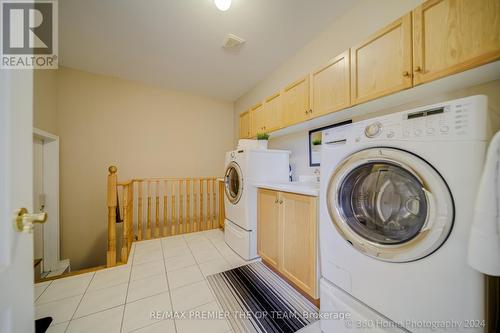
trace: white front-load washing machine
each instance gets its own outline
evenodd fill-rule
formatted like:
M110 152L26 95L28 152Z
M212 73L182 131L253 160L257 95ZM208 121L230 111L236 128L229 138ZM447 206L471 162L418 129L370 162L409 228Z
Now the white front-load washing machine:
M224 178L225 186L225 241L231 248L243 258L247 260L258 258L257 251L257 189L252 185L258 182L288 182L290 151L263 149L240 149L226 153L225 165L226 169Z
M348 313L347 318L324 315L321 325L323 332L365 332L369 329L380 332L409 332L449 331L483 332L485 323L485 277L467 265L467 245L473 214L473 207L487 147L487 100L485 96L474 96L363 121L324 132L321 162L321 181L320 204L321 311L325 313Z

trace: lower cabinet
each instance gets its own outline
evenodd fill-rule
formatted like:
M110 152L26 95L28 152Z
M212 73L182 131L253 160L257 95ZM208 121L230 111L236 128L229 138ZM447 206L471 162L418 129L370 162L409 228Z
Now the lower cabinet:
M258 189L258 252L265 263L272 267L279 273L291 282L299 289L314 299L318 299L318 282L319 276L318 271L317 198L310 196L264 189Z

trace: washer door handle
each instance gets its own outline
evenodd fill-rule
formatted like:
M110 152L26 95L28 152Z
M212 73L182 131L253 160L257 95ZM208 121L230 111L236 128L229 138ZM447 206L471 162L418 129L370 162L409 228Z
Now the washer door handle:
M426 220L424 224L421 229L421 232L426 231L431 229L434 223L434 221L436 213L436 204L434 195L429 191L426 189L422 187L422 189L425 195L428 205L428 212Z

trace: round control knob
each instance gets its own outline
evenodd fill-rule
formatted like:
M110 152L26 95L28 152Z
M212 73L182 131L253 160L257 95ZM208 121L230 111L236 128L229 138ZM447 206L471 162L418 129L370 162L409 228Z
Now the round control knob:
M365 135L370 138L372 138L380 134L381 132L382 125L380 122L376 122L369 125L365 128Z

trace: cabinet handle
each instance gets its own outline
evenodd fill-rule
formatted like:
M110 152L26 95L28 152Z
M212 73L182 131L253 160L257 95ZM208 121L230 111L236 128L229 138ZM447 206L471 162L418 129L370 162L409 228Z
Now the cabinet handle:
M403 71L402 75L404 76L402 77L410 77L410 73L407 71Z
M414 72L421 72L421 70L422 70L420 66L415 66L414 68Z
M276 198L274 204L275 202L275 204L279 202L278 198L277 200Z
M307 115L309 111L307 109L305 112L306 116Z
M279 200L279 204L282 204L283 202L283 200Z
M310 108L309 113L311 113L312 115L313 111L312 108L311 110Z

